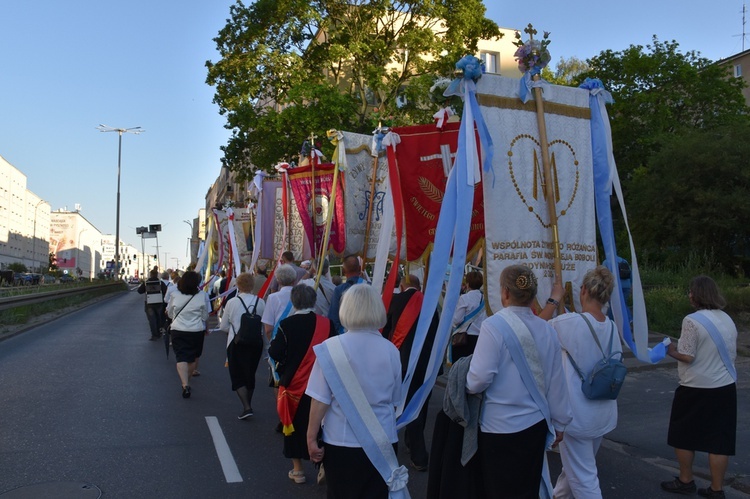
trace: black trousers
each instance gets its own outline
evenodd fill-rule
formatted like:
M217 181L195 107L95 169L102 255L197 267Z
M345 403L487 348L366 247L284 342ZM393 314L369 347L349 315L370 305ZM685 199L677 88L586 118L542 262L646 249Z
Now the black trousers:
M158 337L161 335L160 330L164 325L164 308L163 304L155 304L151 305L147 304L145 307L145 311L147 316L152 337Z

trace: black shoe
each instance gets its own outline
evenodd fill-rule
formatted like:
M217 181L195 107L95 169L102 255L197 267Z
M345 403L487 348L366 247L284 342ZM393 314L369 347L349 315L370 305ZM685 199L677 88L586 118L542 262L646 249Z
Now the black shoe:
M661 488L668 492L686 495L693 495L696 491L696 486L694 481L690 481L689 483L685 483L680 480L679 477L675 477L675 479L670 481L661 482Z
M253 410L251 409L247 410L246 410L240 415L238 417L239 420L243 420L250 417L254 415Z
M700 488L696 490L699 496L715 499L725 499L725 494L723 490L715 491L710 486L706 488Z
M159 337L157 336L151 336L149 339L149 341L155 341L159 339Z
M186 399L191 397L191 390L190 386L186 386L183 388L182 397Z
M283 431L283 424L280 420L279 422L275 428L275 432L280 433L284 432Z

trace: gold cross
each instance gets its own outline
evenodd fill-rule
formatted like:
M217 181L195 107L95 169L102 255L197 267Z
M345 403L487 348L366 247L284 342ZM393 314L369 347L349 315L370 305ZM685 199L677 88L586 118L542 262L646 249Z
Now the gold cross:
M315 139L319 138L318 137L318 136L311 132L309 139L310 141L311 148L314 148L315 146Z
M531 23L529 23L527 27L523 30L528 34L529 34L529 39L532 40L534 35L537 34L537 30L533 28L533 27Z

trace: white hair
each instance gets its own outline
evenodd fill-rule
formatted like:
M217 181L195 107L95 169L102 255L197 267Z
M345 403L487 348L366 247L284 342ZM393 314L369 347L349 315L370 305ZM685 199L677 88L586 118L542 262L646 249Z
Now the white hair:
M345 291L342 298L339 313L341 324L348 330L374 330L381 329L387 322L386 313L380 294L370 285L364 283L362 284L355 284Z
M289 264L283 264L278 267L275 272L275 276L280 286L286 286L293 285L296 279L296 272L294 268Z

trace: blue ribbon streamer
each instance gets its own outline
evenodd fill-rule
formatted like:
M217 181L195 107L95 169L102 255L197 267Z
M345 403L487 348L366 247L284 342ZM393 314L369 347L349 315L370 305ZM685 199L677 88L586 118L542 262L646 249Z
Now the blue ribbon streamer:
M613 103L610 93L605 90L601 80L588 78L579 87L590 91L589 99L591 114L591 135L596 214L600 234L605 253L605 257L610 271L617 276L617 254L610 201L612 190L612 182L608 151L608 137L600 108L603 103ZM622 336L628 346L638 359L642 360L638 353L629 320L623 319L621 326ZM666 351L663 344L659 344L648 350L648 358L653 364L664 358ZM627 311L627 305L620 281L616 279L619 284L610 300L618 300L621 310Z
M450 324L459 297L469 237L473 204L474 188L468 181L468 169L474 167L467 162L467 133L474 133L475 123L467 123L468 106L464 106L464 114L459 131L458 144L455 163L449 175L436 229L433 252L430 258L430 266L434 269L447 269L453 249L453 258L437 332L423 384L418 388L398 419L397 427L401 428L416 418L435 382L450 335ZM437 308L443 285L443 273L431 271L426 282L424 299L411 351L406 375L403 382L403 397L406 395L433 316ZM493 149L489 134L476 101L474 79L481 76L481 64L474 56L465 56L456 66L464 71L464 79L454 87L467 89L464 96L471 107L485 153L485 170L490 169Z

